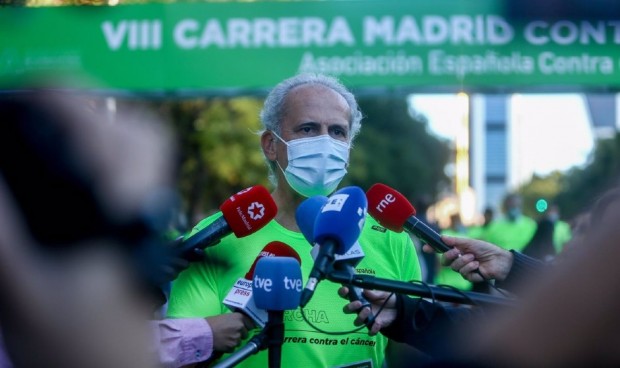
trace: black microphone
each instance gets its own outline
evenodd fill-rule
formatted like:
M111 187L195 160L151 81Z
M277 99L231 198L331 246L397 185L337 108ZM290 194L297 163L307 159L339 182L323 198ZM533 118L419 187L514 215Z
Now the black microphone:
M416 210L402 194L394 189L379 183L372 186L366 193L369 204L369 213L383 226L395 232L402 232L403 228L429 245L438 253L444 253L453 248L444 242L439 234L415 216ZM481 273L478 268L475 271L488 285L494 287L492 283Z
M240 363L247 358L252 355L257 353L267 348L267 335L264 329L261 332L252 337L243 347L237 350L232 354L222 361L213 366L213 368L228 368L233 367Z
M213 222L183 241L178 247L181 249L181 253L186 260L191 261L196 261L201 259L196 256L196 250L215 245L224 237L232 233L239 238L247 236L257 231L263 227L274 218L277 212L277 207L269 192L262 186L258 185L243 190L235 194L225 201L220 207L222 216L217 219Z
M383 184L375 184L367 191L366 195L368 199L370 215L378 221L383 226L395 232L402 232L403 228L431 246L436 252L443 253L451 249L442 239L440 235L426 224L415 217L416 212L415 209L403 195L397 191Z
M357 240L363 227L367 210L367 202L365 194L359 187L351 186L340 189L332 194L322 207L315 220L312 243L316 243L320 245L319 251L305 287L302 292L300 305L303 309L310 300L318 283L322 280L332 267L336 254L342 255L348 251Z

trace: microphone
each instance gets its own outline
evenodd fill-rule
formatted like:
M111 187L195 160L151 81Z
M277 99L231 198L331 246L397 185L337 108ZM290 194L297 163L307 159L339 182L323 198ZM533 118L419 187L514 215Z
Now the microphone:
M438 253L443 253L453 248L444 243L440 235L426 224L415 217L416 210L401 193L381 183L376 183L366 193L369 204L369 213L383 226L393 231L402 232L403 228L430 246ZM478 269L474 271L479 275L490 285L494 287L484 275Z
M263 227L275 217L277 212L277 207L273 199L267 189L260 185L257 185L240 191L229 198L220 206L221 216L213 222L184 241L179 246L182 257L190 262L200 260L196 255L196 250L205 248L217 244L224 237L232 233L239 238L247 236L257 231Z
M451 249L442 239L440 235L426 224L415 217L416 210L403 195L394 189L379 183L373 185L366 193L369 206L368 210L371 216L387 229L397 232L402 232L403 228L423 241L431 246L436 252L443 253Z
M341 255L346 253L358 239L364 224L367 208L367 200L365 194L359 187L349 186L332 193L315 218L311 244L318 243L320 247L305 287L302 292L300 305L303 309L312 296L317 285L330 270L337 254Z
M256 258L251 267L244 277L238 279L227 295L223 300L223 304L227 306L231 311L238 311L243 313L252 318L257 325L263 328L267 322L268 316L267 311L257 307L253 296L252 287L252 281L258 261L265 257L290 257L296 259L300 265L301 260L297 252L291 247L283 242L274 241L267 244L261 251Z
M297 209L295 214L297 225L307 241L312 244L315 220L323 205L328 201L328 197L319 195L310 197L301 202ZM358 265L365 255L357 240L345 254L335 254L335 265L346 262L354 267ZM311 252L312 259L316 259L320 246L314 242Z
M273 368L280 368L281 362L281 348L284 341L284 325L283 318L284 310L296 309L299 305L302 286L302 278L300 266L296 259L289 257L264 257L257 262L253 282L253 290L257 307L266 310L268 314L268 321L264 329L268 347L268 367Z
M272 242L267 245L259 255L252 266L251 270L246 276L254 280L250 282L256 306L267 314L266 323L261 331L250 339L246 345L236 351L224 360L215 365L214 368L232 368L253 354L268 348L269 367L280 367L281 357L281 349L284 339L283 311L289 309L296 309L299 304L300 294L302 286L302 279L298 254L286 244L278 242ZM292 252L291 256L280 256L270 253L272 249L282 254L284 249L289 252L288 247Z
M323 206L329 199L325 196L314 196L306 199L299 205L295 213L296 221L300 230L308 242L312 243L315 221L318 214L321 210ZM333 266L336 270L347 272L351 274L356 274L355 267L365 255L358 242L356 241L350 249L344 254L340 255L336 254L334 258L335 260ZM351 285L343 284L349 288L348 298L351 301L361 300L362 305L359 310L367 307L371 308L371 304L363 297L363 289ZM312 258L316 261L320 247L319 243L315 243L311 251Z

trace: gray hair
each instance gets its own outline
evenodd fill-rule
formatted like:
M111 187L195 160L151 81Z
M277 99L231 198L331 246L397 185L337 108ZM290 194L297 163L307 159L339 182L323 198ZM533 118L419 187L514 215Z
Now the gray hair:
M276 134L281 135L281 118L284 112L284 104L288 93L298 86L307 85L321 85L331 89L341 95L346 101L349 107L350 117L349 123L350 127L349 138L349 144L352 146L354 139L361 129L362 114L354 96L343 84L333 77L321 74L303 73L287 79L281 82L272 89L265 100L263 108L260 113L260 118L263 128L261 133L267 130L276 132ZM269 178L272 184L276 185L275 171L277 167L275 162L267 160L269 168Z

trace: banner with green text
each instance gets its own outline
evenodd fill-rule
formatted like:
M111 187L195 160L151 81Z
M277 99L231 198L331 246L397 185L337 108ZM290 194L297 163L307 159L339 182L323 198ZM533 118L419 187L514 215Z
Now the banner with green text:
M526 88L575 89L601 88L617 90L620 86L620 20L534 19L516 22L505 16L501 1L492 0L392 1L345 1L159 3L105 7L5 8L0 9L0 88L10 88L23 78L31 75L70 76L80 87L147 92L175 92L258 90L268 88L283 79L300 72L321 72L338 76L349 87L396 87L438 89L488 89L517 90Z

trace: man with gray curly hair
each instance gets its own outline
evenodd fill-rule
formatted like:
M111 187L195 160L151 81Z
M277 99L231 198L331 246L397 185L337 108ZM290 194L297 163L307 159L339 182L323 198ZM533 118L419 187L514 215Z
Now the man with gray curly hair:
M361 127L362 114L354 97L337 79L325 75L301 74L280 82L267 96L260 116L264 127L260 137L260 144L271 171L271 178L275 188L271 194L278 207L277 216L264 227L251 235L242 238L226 237L216 246L205 249L205 262L196 263L180 274L173 286L167 314L172 317L211 316L230 312L221 302L238 279L246 273L264 246L274 241L282 242L290 246L300 255L302 272L307 277L314 263L310 253L310 246L298 227L295 216L298 205L308 197L319 195L327 196L336 190L347 171L351 146ZM388 340L382 335L369 336L351 331L352 316L344 314L337 295L339 285L324 281L316 290L310 303L303 310L286 311L284 316L285 336L282 352L282 361L286 366L307 367L382 367ZM365 255L357 266L357 272L370 274L395 280L419 280L421 273L415 250L410 237L404 233L394 233L380 226L372 217L368 216L358 242ZM268 353L263 351L244 360L239 366L252 367L267 367ZM218 213L203 220L194 227L190 236L204 228L222 215Z
M350 133L346 140L351 147L354 137L359 133L361 126L362 114L352 93L337 80L329 76L318 74L300 74L277 85L270 93L265 101L264 106L260 114L260 119L263 126L263 133L269 131L281 135L282 133L282 127L281 120L284 113L286 98L290 91L302 85L313 85L317 87L325 87L340 95L345 101L349 108L349 115ZM277 185L275 173L277 166L275 161L267 160L270 171L270 180L272 184Z

